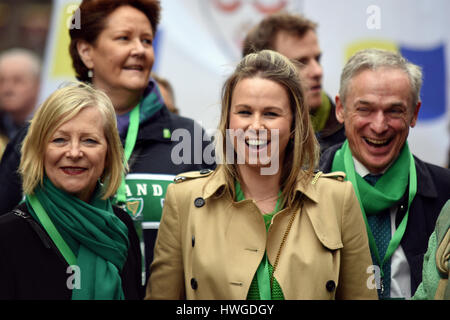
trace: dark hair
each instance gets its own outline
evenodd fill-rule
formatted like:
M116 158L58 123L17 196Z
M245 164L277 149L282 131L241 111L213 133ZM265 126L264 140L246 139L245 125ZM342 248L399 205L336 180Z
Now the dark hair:
M317 27L316 23L299 14L293 14L284 12L280 12L268 16L262 20L259 24L252 28L244 39L242 55L245 56L250 53L252 53L267 49L274 50L276 51L274 47L274 41L278 32L285 31L300 37L303 37L305 33L309 30L315 31Z
M71 56L74 69L76 73L76 78L81 81L85 82L89 80L88 73L88 69L84 64L78 52L77 47L78 41L83 40L91 44L93 44L105 27L105 22L109 15L119 7L127 5L131 6L143 12L149 20L152 28L153 34L155 34L160 20L160 13L161 9L159 0L83 0L79 7L81 20L79 28L71 28L69 32L71 40L69 48L69 52Z

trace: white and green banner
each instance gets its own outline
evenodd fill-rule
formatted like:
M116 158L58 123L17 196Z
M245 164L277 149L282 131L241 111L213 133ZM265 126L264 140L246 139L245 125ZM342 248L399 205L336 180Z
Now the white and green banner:
M126 210L134 220L142 222L142 229L158 229L167 188L169 184L173 182L175 175L159 174L151 174L131 173L126 176Z

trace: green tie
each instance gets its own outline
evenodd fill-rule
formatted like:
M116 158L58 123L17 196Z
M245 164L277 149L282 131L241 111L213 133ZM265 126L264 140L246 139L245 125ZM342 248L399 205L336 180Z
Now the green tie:
M364 178L367 182L373 186L375 186L376 182L381 178L382 174L367 174Z

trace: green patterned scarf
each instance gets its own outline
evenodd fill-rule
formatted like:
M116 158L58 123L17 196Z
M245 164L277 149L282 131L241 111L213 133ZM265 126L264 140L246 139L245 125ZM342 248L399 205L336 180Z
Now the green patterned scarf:
M35 188L35 196L56 228L75 256L77 265L80 271L80 279L81 285L79 289L75 287L72 292L72 300L99 300L124 299L120 273L127 258L129 245L128 236L128 230L125 224L114 214L110 200L103 200L99 197L101 188L97 188L96 193L89 204L55 187L46 176L43 185ZM31 215L42 224L30 203L30 198L27 194L26 203Z

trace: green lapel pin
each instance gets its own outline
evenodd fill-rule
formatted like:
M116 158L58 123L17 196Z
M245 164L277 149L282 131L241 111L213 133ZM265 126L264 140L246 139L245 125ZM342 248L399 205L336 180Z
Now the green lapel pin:
M163 137L167 139L170 139L171 137L171 133L169 129L168 128L164 128L163 131Z

